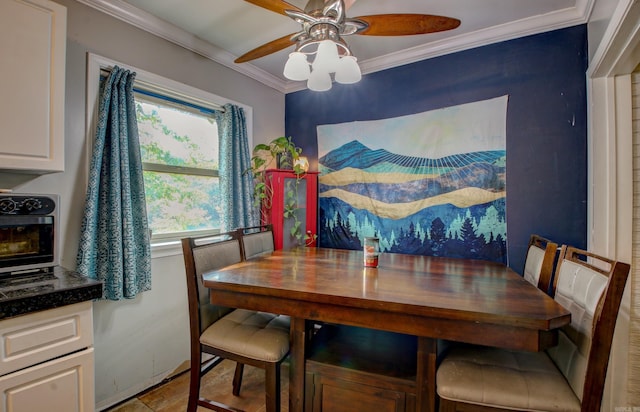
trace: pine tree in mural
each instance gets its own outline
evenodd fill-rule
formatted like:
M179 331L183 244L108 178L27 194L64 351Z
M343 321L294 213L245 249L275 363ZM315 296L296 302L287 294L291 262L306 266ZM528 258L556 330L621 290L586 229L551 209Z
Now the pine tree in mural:
M391 231L389 237L381 236L382 231L376 229L370 218L359 221L356 214L350 214L344 219L339 212L333 213L333 219L326 220L324 211L320 212L321 223L326 229L321 234L320 244L324 246L329 245L336 248L357 250L362 248L364 221L368 226L368 235L380 237L381 250L385 252L471 258L479 258L502 262L506 253L506 242L501 233L494 235L491 231L486 238L484 233L479 233L478 228L475 223L476 219L470 214L459 221L455 220L448 227L439 216L430 221L428 237L417 230L418 224L410 222L406 231L401 225L397 232Z
M330 222L325 220L325 213L321 210L320 214L321 224L323 224L330 229L323 231L323 237L321 240L320 244L323 245L331 244L331 247L342 249L350 249L354 250L362 248L362 244L359 238L352 229L348 219L343 219L341 215L337 213L334 216L334 220Z
M475 232L473 224L470 218L467 217L463 222L463 224L460 230L460 234L459 239L462 247L468 249L468 253L477 254L478 252L478 237Z
M441 254L445 247L446 239L446 229L443 221L438 217L431 222L430 231L430 246L431 255L437 256Z

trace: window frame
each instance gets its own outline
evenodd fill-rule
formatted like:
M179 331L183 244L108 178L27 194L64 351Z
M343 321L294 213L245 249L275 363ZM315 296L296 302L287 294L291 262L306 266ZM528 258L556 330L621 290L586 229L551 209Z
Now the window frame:
M203 107L196 105L192 102L183 102L173 98L166 99L162 93L156 92L150 93L142 86L137 85L134 88L134 99L138 102L142 102L159 106L167 107L204 117L214 117L213 111L218 110L210 107ZM156 172L175 175L199 176L219 179L219 169L178 166L148 162L142 162L143 172ZM180 240L182 237L193 236L214 235L220 232L220 228L212 229L182 231L166 233L156 233L152 232L151 239L152 244L164 241ZM152 229L150 222L150 229Z
M247 132L249 139L249 147L253 146L252 138L253 134L253 111L252 107L214 94L204 90L122 63L89 52L87 56L86 123L87 127L86 134L86 141L85 188L88 184L90 161L94 143L98 106L100 74L105 70L109 71L115 66L137 73L135 83L145 90L182 101L192 102L196 105L214 109L219 108L228 103L241 107L245 110ZM152 252L152 258L173 255L181 253L179 236L198 235L212 232L210 231L188 231L165 236L156 236L151 240Z

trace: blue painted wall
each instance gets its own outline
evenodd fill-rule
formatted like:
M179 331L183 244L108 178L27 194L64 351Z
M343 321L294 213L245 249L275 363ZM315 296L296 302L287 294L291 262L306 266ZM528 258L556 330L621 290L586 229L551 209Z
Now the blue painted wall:
M507 118L507 233L509 266L521 273L530 234L537 233L562 243L586 248L587 218L587 128L586 105L587 33L586 24L574 27L517 39L427 60L363 76L362 82L352 85L335 84L328 92L300 91L286 95L285 131L310 159L311 170L317 170L317 125L386 118L421 112L505 95L509 95Z

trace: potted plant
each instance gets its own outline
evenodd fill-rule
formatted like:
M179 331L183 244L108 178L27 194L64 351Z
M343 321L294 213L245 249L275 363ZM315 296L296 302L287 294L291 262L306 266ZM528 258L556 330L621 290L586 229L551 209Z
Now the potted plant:
M301 234L301 223L296 212L298 207L297 202L297 192L299 180L306 172L298 162L302 149L293 144L292 137L277 137L267 144L258 144L254 147L251 160L251 165L248 171L252 173L255 182L254 191L254 205L260 209L261 222L266 223L268 219L268 212L272 206L273 192L266 173L275 164L277 169L292 170L296 177L295 184L286 191L283 215L284 219L294 219L290 235L299 241L311 242L316 239L316 234Z

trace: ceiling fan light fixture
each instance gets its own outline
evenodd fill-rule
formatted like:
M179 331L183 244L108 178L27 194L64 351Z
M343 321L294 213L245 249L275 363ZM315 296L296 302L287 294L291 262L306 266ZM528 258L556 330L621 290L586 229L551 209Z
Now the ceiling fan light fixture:
M307 56L303 52L295 51L297 52L290 53L287 61L285 65L283 73L285 77L291 80L298 81L308 80L311 72L309 64L307 60Z
M330 74L326 72L315 70L313 70L307 82L307 86L309 90L316 91L326 91L332 88L332 82Z
M339 36L335 39L326 37L326 31L317 37L298 36L296 52L290 54L284 69L284 76L291 80L308 80L307 87L314 91L325 91L330 89L332 80L331 74L335 72L335 80L340 83L349 84L358 82L361 78L361 72L356 59L352 54L346 42ZM309 63L307 56L313 56L313 61Z
M335 75L335 81L342 84L351 84L356 83L360 81L362 76L361 71L357 62L357 57L350 55L341 57L336 70Z
M331 40L322 40L318 45L317 52L312 65L314 71L323 71L329 73L334 73L337 69L340 59L336 43Z

